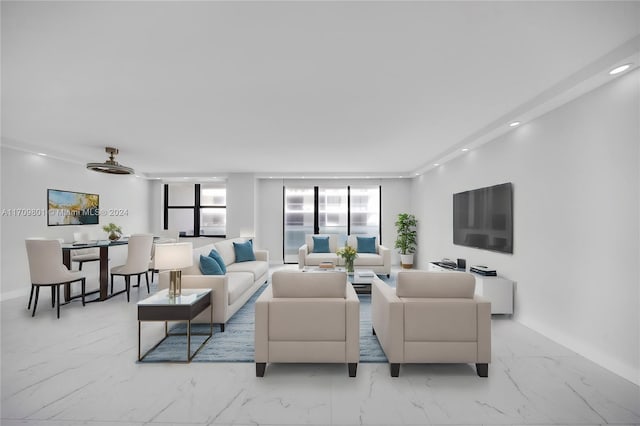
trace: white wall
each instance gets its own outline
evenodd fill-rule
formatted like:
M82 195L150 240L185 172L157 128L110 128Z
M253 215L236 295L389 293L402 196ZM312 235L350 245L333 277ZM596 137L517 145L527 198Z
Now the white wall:
M227 207L226 232L227 238L234 238L240 236L255 236L254 210L255 208L255 179L253 174L247 173L230 173L227 179Z
M515 316L517 320L636 383L640 383L640 333L639 212L640 71L634 71L540 118L515 129L503 137L415 179L413 191L419 221L420 267L443 257L466 258L468 264L485 264L497 269L499 273L517 282L515 301ZM514 182L514 254L509 255L452 245L452 193L503 182Z
M24 239L31 237L62 238L68 242L73 241L73 233L79 231L88 232L92 238L105 238L107 234L102 231L101 226L110 222L116 223L122 227L124 234L150 232L150 214L151 208L150 183L144 179L127 176L106 175L87 170L83 165L63 161L2 147L1 152L1 208L4 212L1 218L1 264L0 298L5 299L28 294L30 287L28 264ZM127 214L120 216L100 216L100 225L68 226L47 226L46 210L47 206L47 192L48 188L100 194L100 210L121 209ZM112 265L121 264L126 258L126 245L110 249L110 260ZM97 287L97 265L88 264L82 269L95 276L95 280L90 278L87 283L88 287ZM45 213L35 216L20 216L12 215L9 209L31 209Z
M381 238L383 245L393 249L395 238L395 220L398 213L410 211L411 203L411 181L407 179L370 179L366 180L348 179L315 180L307 179L301 180L289 179L285 180L279 179L258 179L256 208L257 216L257 238L258 244L261 248L269 250L271 263L283 263L283 185L298 186L302 185L311 187L315 186L382 185L382 234ZM399 264L399 257L394 251L393 264Z

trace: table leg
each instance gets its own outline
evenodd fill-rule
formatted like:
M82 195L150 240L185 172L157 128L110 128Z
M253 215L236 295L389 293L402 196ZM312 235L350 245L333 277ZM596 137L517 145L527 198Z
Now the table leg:
M187 360L190 361L191 359L190 343L191 335L191 322L189 319L188 323L187 334Z
M100 272L99 276L100 294L99 300L104 300L108 299L108 282L109 278L108 263L108 246L104 245L100 247Z
M141 359L141 322L139 319L138 324L138 361L142 360Z
M71 270L71 250L62 250L63 256L63 263L67 268L67 269ZM71 299L70 283L68 283L64 285L64 296L65 302L67 302Z

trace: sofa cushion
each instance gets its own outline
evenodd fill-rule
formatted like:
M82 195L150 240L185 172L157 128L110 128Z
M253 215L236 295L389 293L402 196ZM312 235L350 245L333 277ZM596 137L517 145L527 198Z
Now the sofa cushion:
M268 263L264 261L249 261L245 262L242 262L231 264L227 266L227 272L233 273L238 272L247 272L253 274L253 280L255 281L268 272Z
M382 256L378 254L364 253L360 253L354 261L354 266L382 266L384 262Z
M216 260L208 256L200 255L199 260L199 268L203 275L224 275L224 273Z
M313 253L330 253L329 242L329 237L327 236L313 236Z
M234 239L232 240L223 240L215 243L215 248L221 256L227 266L235 262L235 251L234 247L233 242L242 242L246 240Z
M473 298L475 290L475 280L474 276L468 273L456 272L438 272L416 271L400 271L397 276L396 293L398 297L437 298Z
M237 301L254 283L253 277L251 273L237 272L238 273L227 274L228 284L228 304L231 305Z
M240 262L255 261L256 259L253 249L253 244L251 240L249 240L241 243L233 242L235 257L236 262Z
M377 253L376 246L376 237L363 237L357 236L357 252L360 253L373 253L371 254Z
M220 254L214 249L211 249L208 255L209 257L214 259L218 264L224 275L227 271L227 269L224 261Z
M346 298L347 276L345 272L329 271L310 272L294 271L275 271L272 276L272 289L274 298Z
M308 248L308 253L314 253L314 242L313 237L329 237L329 253L335 253L338 248L338 235L334 234L306 234L305 237L305 243Z

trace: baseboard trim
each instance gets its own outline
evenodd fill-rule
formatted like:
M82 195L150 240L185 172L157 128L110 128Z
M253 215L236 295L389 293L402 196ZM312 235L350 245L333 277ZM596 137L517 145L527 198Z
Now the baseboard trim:
M534 321L523 320L520 316L516 321L548 338L558 344L568 349L573 351L596 364L636 385L640 385L640 368L636 370L632 367L621 362L583 342L577 340L573 337L560 332L556 329L549 328Z

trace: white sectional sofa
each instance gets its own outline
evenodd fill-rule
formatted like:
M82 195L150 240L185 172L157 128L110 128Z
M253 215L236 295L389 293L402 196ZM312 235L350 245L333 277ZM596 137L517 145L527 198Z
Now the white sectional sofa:
M193 266L182 269L182 288L209 288L214 290L211 295L211 301L213 308L214 323L220 324L223 332L226 323L268 279L269 258L267 250L254 250L256 261L236 262L235 252L233 242L239 243L247 241L244 237L225 240L199 247L193 249ZM203 275L200 270L200 255L208 256L213 248L222 256L228 273L222 275ZM160 274L159 289L168 288L169 283L168 273L164 272ZM210 318L208 310L204 312L195 318L194 322L208 323Z
M335 253L338 249L337 239L338 235L333 234L325 235L306 235L305 240L306 244L299 248L299 270L309 266L317 266L322 262L329 261L340 266L344 265L344 260ZM354 262L354 267L372 270L376 274L384 274L390 277L391 267L391 250L384 246L380 245L376 239L376 253L364 253L358 252L358 256ZM314 253L313 236L318 237L329 236L329 253ZM354 248L358 249L357 238L356 234L347 236L347 244Z

